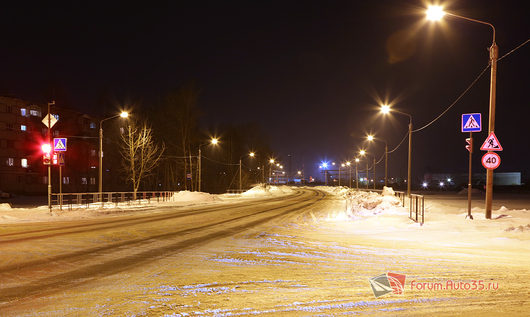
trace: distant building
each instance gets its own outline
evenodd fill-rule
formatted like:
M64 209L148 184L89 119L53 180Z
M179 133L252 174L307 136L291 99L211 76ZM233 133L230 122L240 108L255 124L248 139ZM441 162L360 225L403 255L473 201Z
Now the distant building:
M11 193L28 194L44 194L47 190L47 167L43 165L41 146L47 139L48 129L41 121L47 113L47 105L40 105L16 98L0 97L0 190ZM53 192L58 192L59 181L63 182L63 192L80 192L97 191L98 145L98 134L97 119L81 113L68 109L52 106L51 112L58 120L52 130L52 137L67 137L67 151L65 155L65 164L62 168L62 179L59 180L58 166L52 166L52 180Z
M424 181L428 184L440 184L442 183L446 186L467 186L468 180L468 174L466 173L457 174L453 173L429 173L424 175ZM497 186L521 186L521 172L497 172L492 175L494 175L493 184ZM486 173L476 173L472 175L472 184L475 186L480 186L486 184Z

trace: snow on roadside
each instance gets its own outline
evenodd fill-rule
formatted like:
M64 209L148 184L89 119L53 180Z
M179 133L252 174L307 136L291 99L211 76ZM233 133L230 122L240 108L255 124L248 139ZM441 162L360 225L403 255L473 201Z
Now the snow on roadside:
M0 224L28 222L62 221L67 220L88 219L98 217L108 214L113 214L135 210L148 212L155 207L179 206L180 207L205 204L228 203L234 203L240 198L257 198L267 196L279 196L292 193L294 190L287 186L270 186L258 185L234 198L228 199L225 194L216 195L202 192L180 191L175 193L170 201L162 202L158 202L139 199L133 203L124 202L116 204L114 203L105 203L103 207L101 203L97 203L77 205L64 205L61 211L58 206L53 206L53 212L50 214L47 206L41 206L30 208L12 208L9 203L0 203Z
M401 206L398 198L394 194L392 188L385 188L382 194L376 192L358 191L352 189L337 187L322 187L321 189L344 200L344 209L328 213L324 220L339 230L356 234L366 235L376 239L429 243L447 246L467 246L502 249L506 247L514 249L520 248L530 250L528 243L530 239L530 211L525 209L519 210L511 210L505 207L493 211L492 219L485 219L483 208L474 207L472 211L475 220L466 219L467 211L467 205L448 200L430 202L427 196L425 200L425 222L422 226L409 219L408 202L406 208Z

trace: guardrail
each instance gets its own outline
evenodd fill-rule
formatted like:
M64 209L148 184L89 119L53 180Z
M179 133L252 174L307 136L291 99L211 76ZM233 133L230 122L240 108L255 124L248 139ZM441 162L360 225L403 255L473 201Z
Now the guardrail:
M110 204L115 204L116 206L120 203L127 203L128 205L135 204L141 204L144 202L151 203L151 199L157 202L171 201L175 192L167 191L144 191L136 193L136 199L134 199L134 192L103 192L100 197L100 193L67 193L57 194L59 193L52 194L52 206L58 206L62 211L63 207L68 207L69 210L72 210L74 206L89 208L91 204L101 203L101 207Z
M409 198L409 218L414 221L418 223L420 219L419 218L420 214L421 216L421 220L420 224L423 225L424 223L424 197L423 195L411 194Z

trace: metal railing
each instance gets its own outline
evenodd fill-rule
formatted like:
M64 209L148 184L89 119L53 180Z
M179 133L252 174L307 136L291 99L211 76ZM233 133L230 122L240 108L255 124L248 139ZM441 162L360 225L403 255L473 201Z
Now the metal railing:
M409 218L414 221L418 223L419 222L422 226L424 223L424 197L423 195L411 194L409 198ZM420 214L421 216L421 223L420 220Z
M105 205L113 204L116 206L121 203L127 203L127 205L147 203L151 203L152 200L158 202L172 201L175 192L169 191L144 191L140 192L136 192L136 198L133 192L103 192L100 197L100 193L61 193L63 194L56 193L52 194L52 206L61 208L66 207L71 211L75 206L79 208L89 208L91 204L101 204L101 207L105 207Z

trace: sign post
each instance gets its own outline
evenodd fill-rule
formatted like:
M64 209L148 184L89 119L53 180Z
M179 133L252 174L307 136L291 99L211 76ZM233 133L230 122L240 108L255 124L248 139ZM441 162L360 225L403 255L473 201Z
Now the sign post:
M468 183L468 213L466 218L473 219L471 212L471 205L472 183L472 163L473 143L473 139L472 132L480 132L482 127L481 122L481 113L472 113L470 114L462 114L462 119L461 132L469 132L470 137L465 141L469 144L465 146L469 153L469 160Z
M488 151L482 158L482 165L487 169L487 173L486 196L486 206L485 215L486 219L491 219L492 191L493 193L493 170L497 168L500 164L500 155L491 151L502 151L503 149L494 132L492 130L488 136L479 150Z

